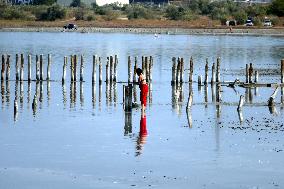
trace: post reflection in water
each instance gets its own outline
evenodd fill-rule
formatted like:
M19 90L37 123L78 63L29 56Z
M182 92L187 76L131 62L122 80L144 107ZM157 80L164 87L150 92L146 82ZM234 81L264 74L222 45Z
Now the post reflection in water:
M217 118L220 118L221 114L221 87L218 83L216 86L216 108Z
M24 92L24 88L23 81L20 81L20 108L23 109L23 104Z
M147 124L146 115L142 110L141 114L140 125L140 131L138 137L137 136L136 152L135 156L138 156L142 154L143 147L146 143L147 135L148 135L147 128Z
M125 136L132 133L132 112L129 112L125 111L125 119L124 134Z
M106 106L110 105L109 104L109 85L107 81L106 83L106 87L105 91L106 99Z
M10 100L10 85L9 80L6 80L6 100L7 106L9 106Z
M113 84L114 83L110 82L109 96L110 107L111 105L112 107L113 97L112 98L113 94L112 96L113 88Z
M66 86L64 81L62 84L62 98L64 109L66 109L67 101L66 92L67 94L66 90Z
M40 90L39 99L40 104L39 105L39 109L42 109L43 103L43 81L41 81L39 82L40 86Z
M70 85L70 108L74 108L76 105L76 82L71 82Z
M101 110L101 106L102 96L102 84L99 84L99 110Z
M152 103L152 84L150 81L149 85L149 89L148 93L150 94L148 94L149 98L149 104L151 107Z
M204 87L204 96L205 108L209 107L208 106L208 87L206 84Z
M80 104L83 109L84 106L84 86L82 80L80 83Z
M92 84L92 106L94 110L96 106L96 84L94 81Z
M51 83L48 79L47 84L47 105L49 106L50 105L51 93Z
M29 110L30 105L31 91L31 83L29 80L28 84L27 95L27 107Z
M211 84L211 92L212 96L211 100L212 98L212 103L215 103L216 102L215 89L214 87L216 86L213 84Z
M5 100L5 87L4 82L5 81L1 80L1 96L2 110L4 108Z
M114 96L113 94L114 105L116 108L117 98L117 85L115 81L113 84Z

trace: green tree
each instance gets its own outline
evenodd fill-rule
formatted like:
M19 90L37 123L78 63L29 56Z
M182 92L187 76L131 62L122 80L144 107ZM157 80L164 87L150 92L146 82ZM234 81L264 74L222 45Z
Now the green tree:
M280 17L284 16L284 1L282 0L274 0L270 6L269 9L269 13L276 15Z
M237 11L237 12L233 14L234 19L237 21L237 24L242 24L240 25L244 24L247 18L247 14L244 10L241 10Z
M166 9L166 17L171 20L179 20L181 19L183 15L183 10L185 10L181 8L174 5L169 5Z
M62 9L59 5L55 5L50 7L49 7L46 12L42 13L39 17L38 19L40 20L44 20L53 21L57 19L61 19L65 18L66 14L66 11L63 7Z

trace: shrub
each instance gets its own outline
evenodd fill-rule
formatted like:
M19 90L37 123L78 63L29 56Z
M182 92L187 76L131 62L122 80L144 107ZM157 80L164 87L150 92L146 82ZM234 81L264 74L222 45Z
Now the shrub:
M166 9L166 17L171 20L180 20L182 18L183 14L183 9L179 7L173 5L169 5Z
M183 13L182 18L182 19L188 21L195 20L199 17L190 10L187 10Z
M49 7L46 12L44 12L39 16L39 20L44 20L53 21L57 19L61 19L65 18L66 14L66 11L63 7L62 9L59 5L56 5Z
M269 9L269 13L276 15L280 17L284 16L284 1L282 0L274 0L270 6Z
M237 21L237 24L241 25L245 24L247 17L247 15L245 11L244 10L240 10L242 11L239 11L233 14L234 19Z
M118 11L108 10L110 11L107 11L105 15L104 14L103 19L109 21L117 19L120 15Z
M85 14L85 10L83 8L79 8L75 11L74 15L75 13L75 19L78 20L84 20Z
M155 15L153 11L144 7L145 6L139 5L131 5L126 8L126 11L128 19L142 19L140 18L149 19L154 19L155 17Z
M87 17L87 21L92 21L96 19L95 16L91 15L88 15Z

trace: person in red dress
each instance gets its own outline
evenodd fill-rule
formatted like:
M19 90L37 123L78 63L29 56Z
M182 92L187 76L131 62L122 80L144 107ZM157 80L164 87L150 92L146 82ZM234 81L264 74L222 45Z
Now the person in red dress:
M138 82L140 90L140 96L141 106L143 113L145 112L147 103L148 89L148 83L147 85L146 80L143 74L141 69L139 68L137 68L136 71L137 74L139 78L138 77Z

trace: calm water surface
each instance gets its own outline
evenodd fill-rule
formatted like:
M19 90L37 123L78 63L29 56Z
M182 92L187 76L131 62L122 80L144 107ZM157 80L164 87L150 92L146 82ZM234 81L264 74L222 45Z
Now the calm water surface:
M204 72L205 59L208 58L210 67L217 57L221 57L221 80L233 80L237 78L244 80L244 69L246 63L253 63L260 72L260 82L280 82L280 75L276 73L284 54L284 38L275 37L162 35L156 38L152 35L120 34L42 33L9 33L1 32L0 37L0 54L11 53L11 81L1 83L0 128L0 188L213 188L284 188L284 170L283 107L280 103L283 99L283 90L279 90L275 100L277 104L273 112L265 105L269 97L273 92L274 88L261 88L253 89L221 87L221 105L216 105L216 88L211 86L198 88L196 83L192 85L194 94L193 105L190 112L191 123L189 128L186 110L189 86L186 82L177 93L171 86L171 57L184 57L187 69L190 56L194 58L195 67L194 80ZM140 109L134 109L131 115L123 112L122 83L93 85L91 81L92 57L95 53L100 56L105 66L107 56L117 54L119 59L118 70L118 81L127 81L127 56L138 56L141 64L141 56L154 56L153 78L146 116L142 121ZM33 79L35 75L34 68L35 54L52 54L51 82L38 83L34 82L15 82L15 70L14 66L16 53L32 54L33 63ZM68 67L66 84L61 85L63 58L72 54L85 55L85 82L73 84L69 82L70 72ZM240 95L244 95L247 101L242 111L243 119L241 123L236 109ZM32 99L38 90L39 99L36 111L32 111ZM15 118L13 111L14 97L18 98L19 112ZM141 123L147 126L147 134L143 133L140 127ZM139 88L137 87L138 98L139 100ZM25 79L27 74L25 64ZM130 123L125 120L131 119Z

